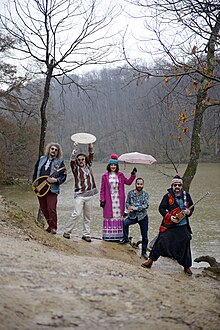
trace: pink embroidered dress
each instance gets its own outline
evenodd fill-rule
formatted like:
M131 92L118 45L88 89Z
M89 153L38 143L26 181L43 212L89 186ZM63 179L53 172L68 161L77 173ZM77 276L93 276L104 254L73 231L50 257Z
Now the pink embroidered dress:
M120 241L123 237L123 216L121 216L120 206L119 191L119 183L118 176L115 172L111 172L110 174L109 172L109 181L110 189L112 204L112 211L113 215L112 218L104 218L103 221L103 240L116 241Z

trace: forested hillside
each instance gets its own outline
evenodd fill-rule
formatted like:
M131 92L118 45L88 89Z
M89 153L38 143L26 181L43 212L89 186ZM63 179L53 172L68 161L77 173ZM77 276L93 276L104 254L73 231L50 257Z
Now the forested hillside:
M135 72L127 68L118 68L114 69L106 69L99 72L92 72L78 78L79 85L86 87L84 91L78 90L77 86L65 87L55 84L51 97L53 109L56 113L55 120L59 120L59 126L54 130L50 126L50 131L54 133L54 139L59 140L65 148L65 152L69 153L71 147L70 136L77 132L89 132L97 136L96 152L99 159L105 159L113 151L119 154L125 152L136 151L153 154L160 162L168 162L168 156L176 162L186 162L189 148L191 129L191 123L193 119L193 105L194 99L192 93L189 98L185 89L190 89L191 83L188 78L183 81L176 91L172 93L172 82L166 84L163 79L155 78L145 78L136 79ZM218 155L218 136L212 133L216 130L218 119L218 111L217 107L206 115L203 130L201 160L216 160Z
M172 93L173 82L166 83L164 79L156 78L137 77L135 72L127 67L88 72L82 76L74 76L74 80L80 85L68 85L68 80L62 81L62 85L54 80L49 100L47 142L52 140L61 143L66 158L68 158L72 148L71 135L78 132L88 132L93 134L98 138L95 145L96 159L106 161L112 152L120 153L136 151L151 154L160 162L167 162L171 159L176 162L187 162L189 152L191 128L193 117L193 95L187 91L192 85L188 78L182 81L178 88ZM11 176L16 177L20 175L26 176L28 172L32 173L31 169L38 156L37 152L40 126L40 117L37 110L41 99L42 91L42 80L37 80L26 84L18 92L14 93L14 98L8 99L5 106L12 111L7 112L1 111L1 148L2 152L1 169L3 174L9 172ZM219 157L219 137L216 133L219 122L219 110L217 106L206 113L202 133L202 144L201 161L217 161ZM219 91L215 90L217 95L219 99ZM10 162L10 169L7 167Z

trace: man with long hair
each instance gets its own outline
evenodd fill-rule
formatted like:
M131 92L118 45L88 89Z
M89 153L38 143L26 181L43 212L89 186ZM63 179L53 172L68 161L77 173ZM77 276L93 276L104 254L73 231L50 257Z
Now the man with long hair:
M46 231L52 234L56 234L57 230L57 197L60 191L60 184L64 183L66 179L66 170L64 162L62 159L62 151L61 146L57 143L50 142L45 148L45 154L39 158L35 165L33 177L33 182L39 177L45 177L36 181L36 185L40 183L46 179L51 188L44 194L42 193L43 196L38 196L40 208L47 222L48 226Z

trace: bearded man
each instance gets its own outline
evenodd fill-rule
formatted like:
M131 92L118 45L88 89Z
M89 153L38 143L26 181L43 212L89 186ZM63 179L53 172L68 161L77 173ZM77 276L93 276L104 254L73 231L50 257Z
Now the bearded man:
M67 176L65 167L64 162L62 159L62 151L61 146L57 143L50 142L45 148L45 154L39 158L35 165L33 177L33 182L40 177L47 177L46 181L51 185L48 191L40 197L38 196L40 207L48 225L46 231L52 234L57 234L57 224L58 220L57 213L57 207L58 195L60 191L60 185L65 182ZM38 179L38 184L46 180L44 179Z
M126 213L128 213L128 217L124 220L123 225L123 238L120 244L126 244L130 241L128 240L129 230L129 226L133 225L138 223L140 228L142 239L142 255L146 260L148 257L146 253L148 242L148 217L147 210L149 206L149 194L143 190L144 186L144 180L141 178L137 178L135 182L135 188L128 193L126 203Z
M91 242L90 231L90 226L92 218L93 208L93 203L94 195L98 193L93 174L92 169L92 164L94 157L93 145L91 142L88 146L88 156L83 153L77 153L78 147L78 143L74 141L74 148L72 152L71 157L70 164L74 178L74 195L75 207L71 218L67 224L63 236L65 238L70 239L70 235L72 231L75 226L76 220L78 220L81 215L83 215L83 224L82 239L87 242Z
M182 179L178 174L171 180L171 188L168 189L168 193L164 195L159 206L159 211L163 218L159 231L159 235L154 244L149 256L149 259L140 266L146 268L151 268L152 264L161 256L175 259L178 263L184 267L184 272L191 277L192 273L191 268L192 262L190 243L192 232L189 223L189 218L192 214L194 209L192 208L193 203L190 194L182 190L183 183Z

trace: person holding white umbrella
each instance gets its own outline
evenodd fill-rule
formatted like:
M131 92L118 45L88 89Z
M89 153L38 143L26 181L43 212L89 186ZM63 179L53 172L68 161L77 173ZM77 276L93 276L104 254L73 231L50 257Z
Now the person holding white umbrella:
M74 143L74 147L71 155L70 164L74 178L74 210L71 218L67 224L63 236L64 238L69 239L76 222L82 214L83 216L83 224L82 239L87 242L91 242L90 227L92 219L93 207L93 203L94 195L98 193L92 170L92 163L94 158L93 143L96 139L93 135L86 133L78 133L70 137ZM78 153L78 143L88 144L88 156L83 153Z

